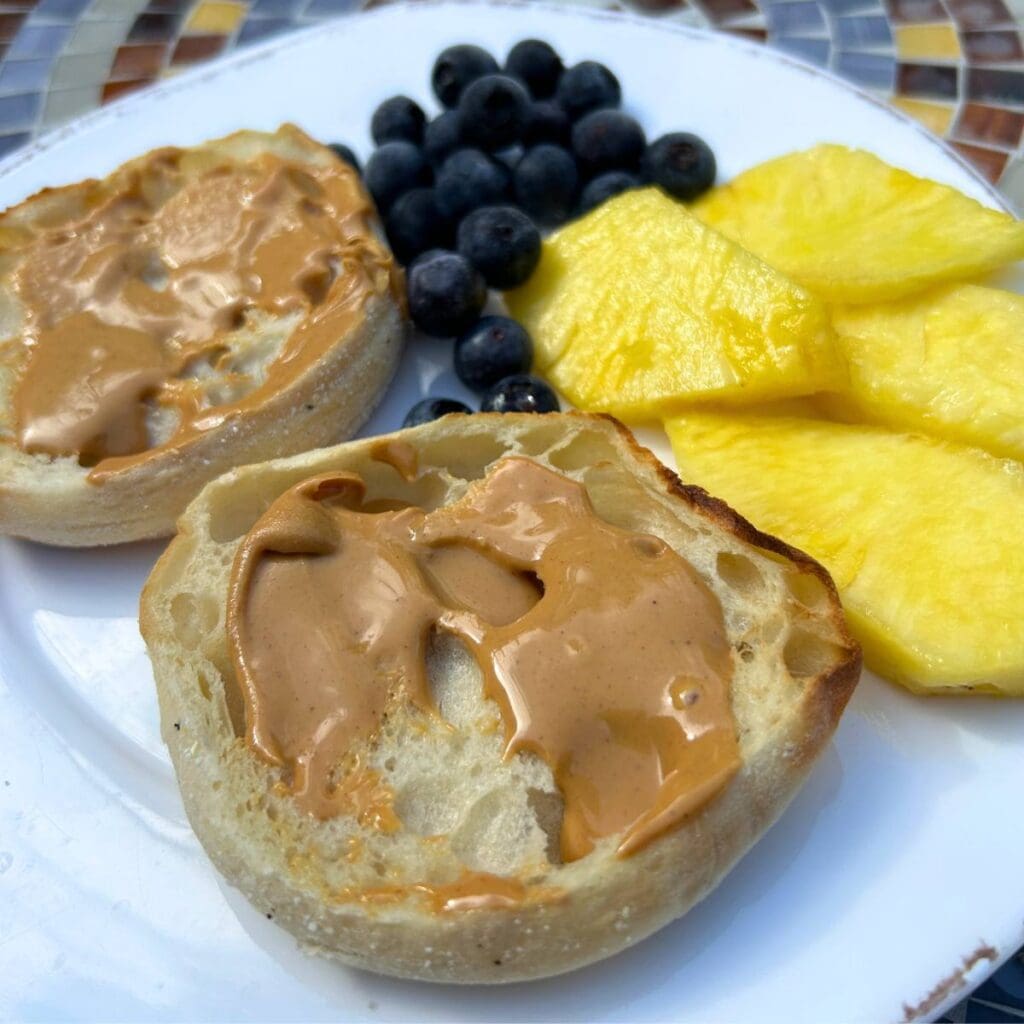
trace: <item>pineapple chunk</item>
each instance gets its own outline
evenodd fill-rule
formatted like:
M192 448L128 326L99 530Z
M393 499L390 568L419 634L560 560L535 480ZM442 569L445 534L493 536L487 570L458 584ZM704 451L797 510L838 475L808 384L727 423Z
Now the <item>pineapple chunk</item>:
M824 407L834 415L854 421L866 421L923 432L980 447L997 456L1024 460L1024 298L1012 293L970 285L950 286L890 305L838 307L832 317L850 368L850 381L843 394L823 400Z
M693 207L696 215L820 296L836 302L859 303L891 300L907 296L932 284L979 275L1024 257L1024 225L1009 215L986 208L956 190L892 167L872 154L835 145L821 145L807 151L790 154L755 167L709 193Z
M1024 467L974 449L924 437L889 432L884 429L799 419L746 417L693 412L666 423L682 476L722 497L762 529L774 533L820 560L830 570L840 591L852 630L862 644L867 666L914 691L934 693L976 691L1024 695L1024 545L1021 541Z
M618 196L546 240L539 267L526 285L505 295L510 312L526 326L534 339L536 366L581 409L607 411L632 420L659 418L693 400L748 402L806 394L838 385L845 377L824 305L816 298L693 217L686 208L651 188Z

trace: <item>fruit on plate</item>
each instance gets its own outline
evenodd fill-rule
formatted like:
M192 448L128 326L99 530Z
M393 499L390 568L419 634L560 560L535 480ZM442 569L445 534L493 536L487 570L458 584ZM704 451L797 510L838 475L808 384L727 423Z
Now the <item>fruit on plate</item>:
M857 303L885 301L907 296L932 284L977 276L1024 257L1024 224L1007 214L986 208L956 190L892 167L871 153L835 145L822 145L758 165L704 196L693 208L699 217L820 296L836 302Z
M696 400L748 402L806 394L836 386L844 374L824 305L811 294L702 223L683 206L650 187L621 194L550 237L544 244L540 264L526 286L505 294L509 309L535 339L535 367L582 409L611 412L631 420L655 419Z
M920 296L885 305L836 307L832 320L850 368L849 384L842 394L828 397L823 404L829 413L844 419L879 423L900 429L916 430L983 448L995 455L1024 461L1024 296L974 285L941 286Z
M1024 547L1020 540L1021 510L1024 506L1024 466L974 449L922 436L889 432L883 428L781 417L767 418L693 411L666 423L683 480L701 485L730 504L761 529L775 534L820 560L831 573L839 589L852 631L863 646L867 666L918 693L983 692L1024 695Z

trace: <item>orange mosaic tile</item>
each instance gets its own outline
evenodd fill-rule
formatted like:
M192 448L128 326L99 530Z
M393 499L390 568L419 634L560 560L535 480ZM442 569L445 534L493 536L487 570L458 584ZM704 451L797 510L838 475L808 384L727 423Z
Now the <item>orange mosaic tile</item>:
M1007 109L969 103L963 107L952 132L957 139L973 142L987 143L1010 148L1017 148L1024 133L1024 113Z
M105 104L122 96L139 90L152 82L153 78L141 78L139 79L107 82L103 88L101 102Z
M722 29L732 35L739 36L761 42L767 41L768 34L765 29L738 27L726 27Z
M699 4L702 9L713 22L717 23L736 16L758 12L758 7L750 0L699 0Z
M227 43L227 37L219 34L199 34L183 36L179 39L171 57L171 64L178 64L195 63L212 58L223 51Z
M1002 0L947 0L949 8L957 24L963 29L987 29L1003 25L1010 26L1014 24L1013 16Z
M163 65L167 49L167 43L141 44L124 45L118 48L111 68L110 79L114 81L132 80L154 77L158 74Z
M886 0L886 7L893 24L936 23L947 21L948 16L940 0Z
M996 181L1002 173L1010 154L977 146L954 141L949 144L983 173L991 181Z

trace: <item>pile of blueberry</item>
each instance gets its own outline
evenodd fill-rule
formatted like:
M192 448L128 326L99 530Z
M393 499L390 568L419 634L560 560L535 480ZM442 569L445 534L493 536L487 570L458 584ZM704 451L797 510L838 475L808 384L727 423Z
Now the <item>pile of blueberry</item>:
M383 102L372 116L371 133L376 146L363 175L383 220L395 258L408 267L407 290L410 317L421 331L436 337L455 337L455 370L461 382L483 394L483 411L556 411L558 399L547 383L528 374L533 345L524 327L504 316L481 316L489 288L508 289L526 283L541 257L541 230L555 227L628 189L651 182L681 200L691 200L712 186L717 168L710 148L696 135L672 132L648 144L640 123L620 109L621 87L615 75L602 64L587 60L566 69L554 48L534 38L514 45L502 70L490 52L466 43L443 50L434 65L430 82L444 111L428 123L424 110L410 98L397 95ZM470 412L464 404L448 399L426 399L412 408L403 425L414 425L453 411ZM359 169L350 148L336 143L335 151Z

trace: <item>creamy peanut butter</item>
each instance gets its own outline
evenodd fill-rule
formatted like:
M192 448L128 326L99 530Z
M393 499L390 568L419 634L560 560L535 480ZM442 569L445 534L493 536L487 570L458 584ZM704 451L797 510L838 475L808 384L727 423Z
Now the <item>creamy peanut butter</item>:
M418 472L418 458L416 450L407 442L386 438L375 444L371 450L371 457L375 460L392 466L404 480L409 481L415 480Z
M335 903L361 903L365 905L377 905L401 902L412 891L425 898L436 913L445 913L484 909L510 909L532 902L555 902L562 896L562 892L550 886L531 892L521 881L484 872L472 872L466 871L455 881L448 883L380 886L362 889L340 889L331 894Z
M373 513L363 509L361 479L342 473L309 479L282 495L244 538L233 568L227 623L229 643L245 705L248 744L268 762L282 766L297 802L316 816L326 817L343 810L346 764L378 728L391 703L406 701L432 713L424 658L432 629L461 637L481 667L486 694L497 702L504 725L506 757L528 750L548 763L565 799L560 851L567 862L584 856L604 837L619 835L618 854L625 857L673 826L720 791L740 764L729 698L732 661L720 603L690 564L659 538L615 527L596 516L583 486L522 457L505 458L460 501L429 513L415 507Z
M15 252L12 284L24 311L23 350L13 396L16 442L25 452L78 457L95 483L254 408L293 382L361 319L367 298L396 286L392 262L369 230L370 202L352 170L340 160L320 166L288 160L267 151L241 164L222 157L204 171L187 170L189 151L163 148L132 164L112 190L96 188L77 219L38 229ZM262 315L294 319L294 329L260 381L234 364L230 336ZM157 444L147 428L147 411L164 407L175 423L169 439Z

